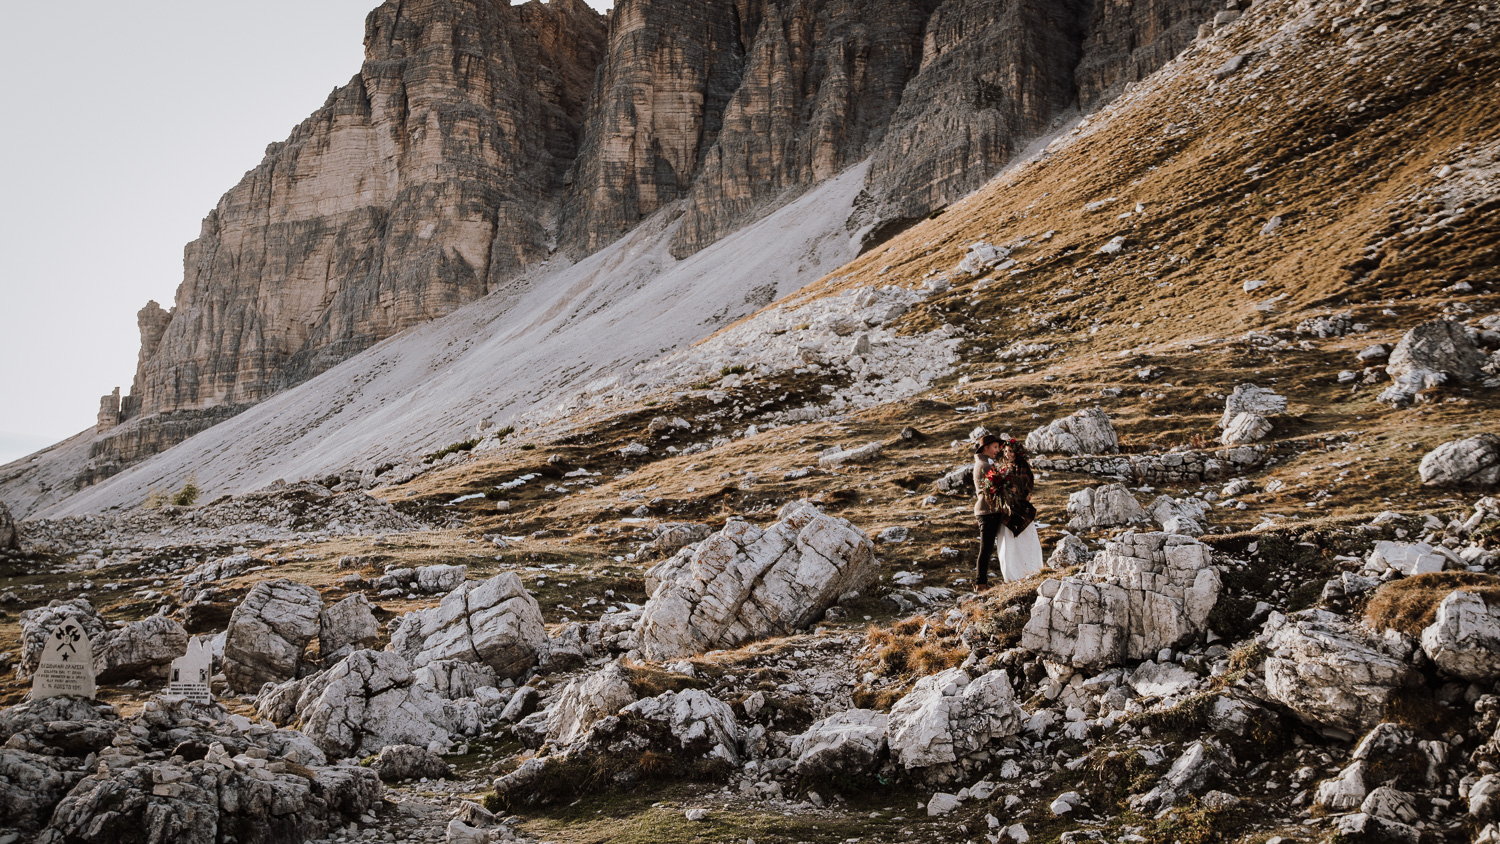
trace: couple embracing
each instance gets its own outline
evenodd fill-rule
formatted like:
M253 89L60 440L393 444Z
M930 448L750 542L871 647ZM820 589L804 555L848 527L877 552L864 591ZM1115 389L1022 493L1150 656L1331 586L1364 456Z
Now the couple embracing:
M985 434L976 445L973 472L976 494L975 513L981 529L981 545L977 563L976 592L990 589L989 570L990 560L998 550L1000 574L1005 581L1021 580L1042 570L1042 553L1034 522L1037 511L1029 500L1035 483L1024 447L1017 440Z

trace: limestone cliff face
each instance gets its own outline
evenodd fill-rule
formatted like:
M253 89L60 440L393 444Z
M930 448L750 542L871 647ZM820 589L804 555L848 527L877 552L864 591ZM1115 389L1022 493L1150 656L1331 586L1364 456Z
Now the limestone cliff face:
M389 0L367 17L363 69L223 197L185 252L185 275L170 313L152 302L138 316L143 342L133 387L112 417L113 397L105 404L81 483L103 478L407 328L453 311L558 250L575 259L607 245L662 208L681 218L670 249L677 258L692 254L797 193L869 157L866 210L849 227L917 220L982 185L1021 149L1073 108L1094 108L1177 54L1215 10L1210 0L621 0L607 19L577 0L512 5L494 0Z
M1078 61L1088 5L1084 0L946 0L927 24L920 69L908 89L923 94L904 99L890 131L872 159L869 182L883 204L881 216L919 218L980 186L1007 162L1018 147L1045 132L1055 117L1067 110L1075 100L1073 69Z
M487 0L392 0L371 13L366 22L366 60L358 77L332 94L327 103L267 154L205 219L200 237L186 248L185 275L170 319L150 355L144 351L133 392L138 414L149 414L256 402L404 328L432 319L485 294L491 277L507 277L518 267L548 254L551 213L577 149L583 108L604 43L605 19L578 0L512 6Z
M871 3L794 1L764 3L759 9L738 90L725 111L717 142L709 149L672 249L680 257L695 252L732 230L761 208L766 200L818 182L867 157L889 125L920 58L922 32L937 0L893 0Z
M736 228L768 200L816 183L865 158L884 132L920 57L922 30L938 0L708 0L623 0L614 11L609 50L590 106L588 131L567 204L563 243L582 254L601 247L668 203L685 198L684 219L672 248L679 258L693 253Z
M1208 0L1095 0L1083 46L1083 55L1075 72L1078 102L1081 110L1090 111L1119 95L1127 85L1142 79L1167 63L1193 42L1200 25L1211 20L1215 12L1224 8L1224 3Z

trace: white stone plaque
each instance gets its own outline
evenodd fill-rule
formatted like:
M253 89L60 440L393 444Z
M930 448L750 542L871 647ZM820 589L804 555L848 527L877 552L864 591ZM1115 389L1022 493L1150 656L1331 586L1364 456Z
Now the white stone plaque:
M33 676L32 699L69 695L93 698L96 692L92 649L88 634L76 619L68 618L53 629L46 641L37 670Z
M189 641L186 654L174 660L170 667L168 693L181 696L190 702L206 704L212 702L211 687L211 672L212 656L199 637L194 636Z

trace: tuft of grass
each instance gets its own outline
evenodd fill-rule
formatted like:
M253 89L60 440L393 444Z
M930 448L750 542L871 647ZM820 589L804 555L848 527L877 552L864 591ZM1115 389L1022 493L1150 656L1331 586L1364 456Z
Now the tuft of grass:
M888 630L872 625L866 633L866 644L861 659L879 676L912 680L959 665L969 654L959 637L960 629L949 625L945 619L918 615L895 621Z
M1242 806L1216 811L1202 806L1195 797L1189 796L1143 830L1149 844L1220 844L1220 842L1238 840L1248 820L1248 810Z
M1269 649L1255 640L1250 640L1235 647L1229 655L1229 662L1230 670L1234 672L1243 672L1257 669L1271 654Z
M720 376L726 376L734 374L743 374L746 370L746 366L739 364L723 367L720 371Z
M649 665L627 661L623 664L628 682L635 694L642 698L658 696L668 691L680 692L690 689L705 689L711 684L703 678L688 676Z
M1476 572L1438 572L1397 579L1381 586L1365 608L1365 620L1375 630L1392 629L1419 637L1423 629L1434 623L1437 606L1451 593L1460 589L1479 595L1489 605L1500 605L1500 577Z
M430 464L442 459L447 456L454 453L470 451L479 444L480 440L476 437L463 441L451 444L441 449L423 457L423 462Z
M1150 728L1154 734L1162 734L1186 736L1205 732L1217 693L1208 692L1189 697L1168 708L1151 710L1132 716L1130 722L1140 728Z
M1093 752L1083 769L1083 784L1092 799L1101 799L1116 806L1123 805L1130 794L1148 790L1154 777L1138 750L1130 747L1122 752L1113 752L1100 748Z
M196 482L195 474L189 476L183 487L170 496L169 503L175 506L186 507L192 506L198 499L201 493L201 489Z
M533 806L566 804L582 797L620 789L635 788L648 783L679 780L713 782L726 778L734 767L722 758L708 755L712 745L706 737L682 746L666 725L627 713L616 717L605 741L618 741L631 736L647 749L632 753L607 753L594 748L547 758L535 778L513 793L506 795L491 794L495 801L486 800L486 809L494 805L500 810L513 812L523 805Z

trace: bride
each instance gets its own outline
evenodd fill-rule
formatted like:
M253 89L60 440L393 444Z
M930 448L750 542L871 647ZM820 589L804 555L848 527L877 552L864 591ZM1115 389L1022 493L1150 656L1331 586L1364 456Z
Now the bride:
M1041 547L1034 522L1036 511L1030 500L1034 485L1034 477L1024 448L1017 440L986 435L977 447L974 473L978 495L975 510L981 525L981 551L977 566L976 591L988 589L988 563L998 541L999 570L1006 581L1023 580L1042 569Z

